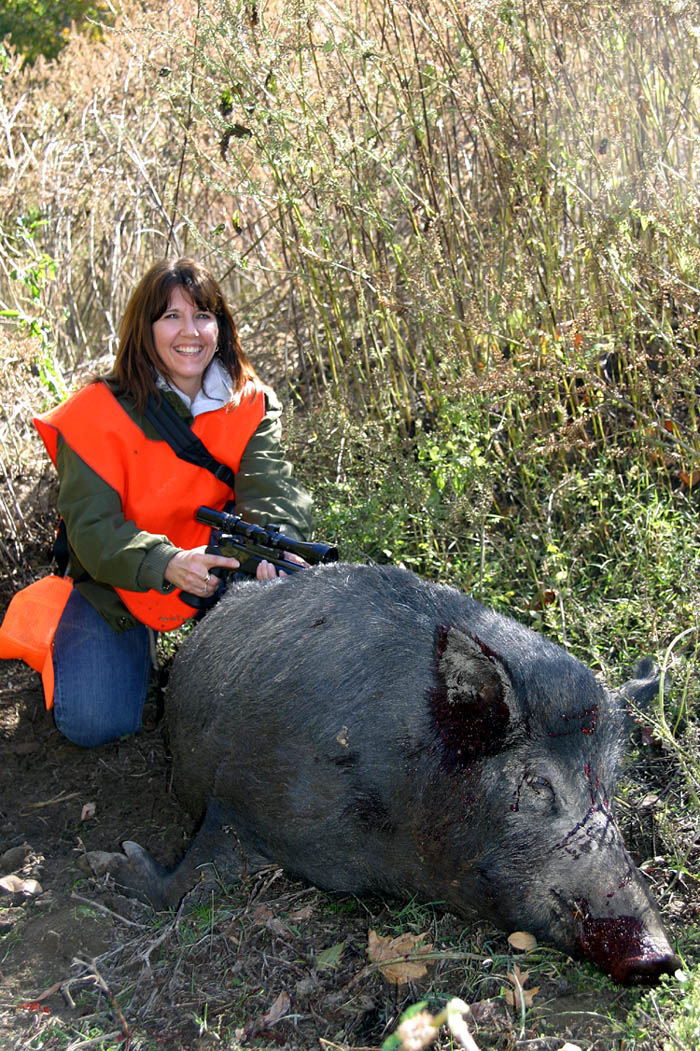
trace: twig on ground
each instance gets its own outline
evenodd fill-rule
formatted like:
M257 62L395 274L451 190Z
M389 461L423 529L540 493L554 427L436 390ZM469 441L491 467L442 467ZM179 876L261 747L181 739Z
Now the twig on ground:
M71 898L84 904L119 920L128 926L137 928L141 930L145 930L148 925L129 920L122 915L95 901L84 897L73 891L71 894Z
M95 959L88 964L84 961L78 958L74 958L74 964L79 965L89 972L86 978L91 978L108 999L115 1014L122 1028L122 1034L124 1038L123 1047L125 1051L129 1047L131 1040L131 1034L129 1026L126 1019L116 998L97 968Z

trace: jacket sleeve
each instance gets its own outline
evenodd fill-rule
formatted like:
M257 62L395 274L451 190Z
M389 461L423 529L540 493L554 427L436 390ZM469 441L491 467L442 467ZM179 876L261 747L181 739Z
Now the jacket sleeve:
M276 394L265 387L266 413L244 451L236 478L236 513L256 524L279 524L282 530L298 539L305 539L310 535L312 527L310 495L293 477L291 464L285 459L281 444L281 406Z
M71 558L71 572L77 579L84 571L96 582L141 592L153 587L164 592L173 588L162 579L168 562L179 549L163 535L156 535L140 530L134 522L125 518L118 493L94 472L59 436L56 465L59 477L58 510L65 523Z

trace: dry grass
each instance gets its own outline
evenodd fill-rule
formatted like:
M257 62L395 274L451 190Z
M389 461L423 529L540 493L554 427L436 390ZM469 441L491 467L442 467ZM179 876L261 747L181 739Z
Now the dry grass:
M691 963L696 952L697 755L698 489L700 474L698 355L700 264L696 167L699 109L697 5L638 0L616 6L592 0L473 3L372 0L359 4L154 0L145 5L127 0L101 44L74 37L57 62L22 71L12 55L0 89L0 455L0 552L7 567L3 597L46 568L53 524L53 483L29 417L68 385L112 351L118 321L131 287L148 263L169 251L194 253L221 275L234 303L246 350L296 407L291 434L300 477L317 492L319 530L352 557L391 559L474 590L621 678L621 666L649 649L669 656L676 683L658 720L660 765L644 766L621 800L633 840L654 857L666 914L676 922ZM236 1030L258 1022L282 992L294 993L301 1017L281 1023L290 1042L321 1039L329 1049L378 1043L411 997L467 990L472 1000L489 999L496 988L487 969L468 973L445 961L438 983L396 996L373 974L346 988L364 965L364 912L331 922L324 897L276 879L267 887L255 881L208 913L175 917L157 931L138 913L95 967L119 1003L136 1048L167 1037L238 1046ZM647 1005L651 1021L626 1026L626 1047L661 1048L672 994ZM125 1036L108 993L90 978L92 1021ZM349 951L339 971L326 973L312 957L345 937ZM522 1031L506 1021L489 1031L483 1046L514 1047ZM654 785L664 787L662 805L651 814L640 804ZM301 900L314 906L303 926L288 923ZM592 978L571 971L578 998ZM595 1019L581 1042L596 1048ZM264 897L273 917L255 921ZM487 934L477 952L492 955ZM621 1012L643 1004L623 998Z

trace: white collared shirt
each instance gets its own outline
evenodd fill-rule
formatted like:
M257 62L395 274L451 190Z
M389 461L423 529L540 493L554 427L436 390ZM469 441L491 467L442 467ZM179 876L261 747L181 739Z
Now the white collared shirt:
M188 409L191 415L195 417L204 412L213 411L229 403L232 396L232 379L218 357L214 357L208 367L203 377L202 386L193 399L183 392L158 372L156 376L156 385L163 390L171 390L179 396Z

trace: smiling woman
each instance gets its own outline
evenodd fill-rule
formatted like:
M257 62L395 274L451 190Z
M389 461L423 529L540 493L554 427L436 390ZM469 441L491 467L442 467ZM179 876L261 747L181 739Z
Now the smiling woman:
M203 376L217 349L218 323L214 314L201 308L180 286L173 288L165 313L152 324L156 352L162 365L162 371L180 391L194 398L201 388Z
M64 608L57 611L52 656L54 684L46 705L53 708L57 727L73 742L89 747L138 731L151 669L152 632L176 629L196 611L180 597L185 591L208 599L221 587L213 569L236 570L237 560L208 552L210 529L193 517L199 504L221 510L235 502L236 513L255 524L278 524L284 532L303 540L310 527L310 498L296 482L280 448L280 406L273 392L261 382L240 346L235 322L217 280L199 264L187 258L156 263L142 278L126 306L115 363L108 374L92 381L55 409L34 419L59 475L58 508L64 522L68 548L68 573L74 584ZM232 472L226 477L180 458L156 428L147 405L162 401L188 425L214 458ZM256 574L262 581L278 575L274 566L262 562Z

